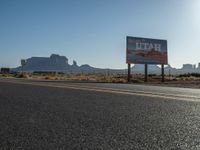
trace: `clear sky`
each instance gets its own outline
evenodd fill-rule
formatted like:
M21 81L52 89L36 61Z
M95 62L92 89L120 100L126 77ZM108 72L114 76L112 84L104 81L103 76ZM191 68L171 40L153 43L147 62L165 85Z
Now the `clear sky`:
M95 67L108 68L127 68L125 57L126 55L126 35L131 36L164 39L168 40L168 45L169 63L174 67L180 68L185 63L197 64L200 60L200 0L0 0L0 67L15 67L20 65L20 58L29 58L33 56L42 56L47 57L54 53L64 55L69 58L70 64L75 59L79 64L89 64Z

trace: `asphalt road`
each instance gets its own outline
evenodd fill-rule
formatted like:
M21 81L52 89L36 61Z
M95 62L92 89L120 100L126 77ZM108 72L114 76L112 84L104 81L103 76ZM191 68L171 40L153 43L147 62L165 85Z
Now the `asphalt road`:
M0 79L0 149L27 150L31 149L42 150L53 150L72 149L76 150L83 149L87 150L106 149L104 150L117 149L124 150L129 149L144 150L148 149L153 150L191 150L200 149L200 90L150 86L137 85L117 84L85 83L61 82L51 82L7 79Z

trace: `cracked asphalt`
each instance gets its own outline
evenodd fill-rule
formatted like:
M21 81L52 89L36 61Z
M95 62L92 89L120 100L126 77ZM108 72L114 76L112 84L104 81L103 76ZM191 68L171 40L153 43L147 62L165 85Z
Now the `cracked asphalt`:
M174 100L166 98L161 98L121 94L105 92L100 92L72 89L68 89L53 87L49 87L33 85L27 85L12 83L0 82L0 150L60 150L64 149L77 150L118 150L127 150L131 149L142 150L200 150L200 102Z

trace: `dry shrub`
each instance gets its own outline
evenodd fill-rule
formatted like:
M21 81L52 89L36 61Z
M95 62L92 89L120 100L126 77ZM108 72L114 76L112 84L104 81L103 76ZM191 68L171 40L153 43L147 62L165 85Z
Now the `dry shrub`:
M14 77L19 78L27 78L27 74L25 73L18 73L14 75L16 76Z

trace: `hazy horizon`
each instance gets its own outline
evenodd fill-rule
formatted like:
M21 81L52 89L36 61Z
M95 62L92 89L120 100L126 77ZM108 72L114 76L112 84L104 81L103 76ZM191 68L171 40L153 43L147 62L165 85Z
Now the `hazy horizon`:
M92 67L103 69L127 69L127 66L126 66L123 68L115 68L101 67L92 66L92 65L87 63L83 64L81 64L77 61L73 59L71 60L69 60L68 57L64 56L68 59L68 64L71 65L73 65L73 61L76 61L77 65L80 66L84 65L88 65ZM169 64L167 66L165 63L164 67L167 67L169 65L173 68L178 69L182 69L183 65L182 63L182 66L178 68L173 66ZM147 64L150 66L157 66L161 68L161 65L159 64ZM21 66L21 60L20 60L18 65L11 68L16 68ZM52 54L49 56L39 56L42 58L50 58L50 57ZM132 67L135 65L145 65L143 64L131 64L131 68ZM32 56L28 58L25 59L31 59L33 57L39 57L37 56ZM197 65L196 66L197 69L199 64L196 64L198 65L194 64L192 64L190 65ZM56 54L55 55L63 56L65 55Z
M164 39L168 41L168 62L172 67L181 68L183 64L194 64L198 65L200 61L200 46L199 42L200 36L200 0L195 0L191 1L187 0L178 1L174 0L163 1L157 0L144 0L140 1L132 0L117 0L103 1L85 0L84 2L80 0L75 1L69 0L66 1L62 0L57 1L53 0L46 0L42 1L36 0L0 0L0 18L1 22L0 27L0 67L16 67L20 65L20 59L25 59L33 56L44 57L48 57L53 53L66 56L71 64L74 59L80 64L88 64L95 67L102 68L116 68L123 69L127 67L126 62L126 36L145 37L159 39Z

